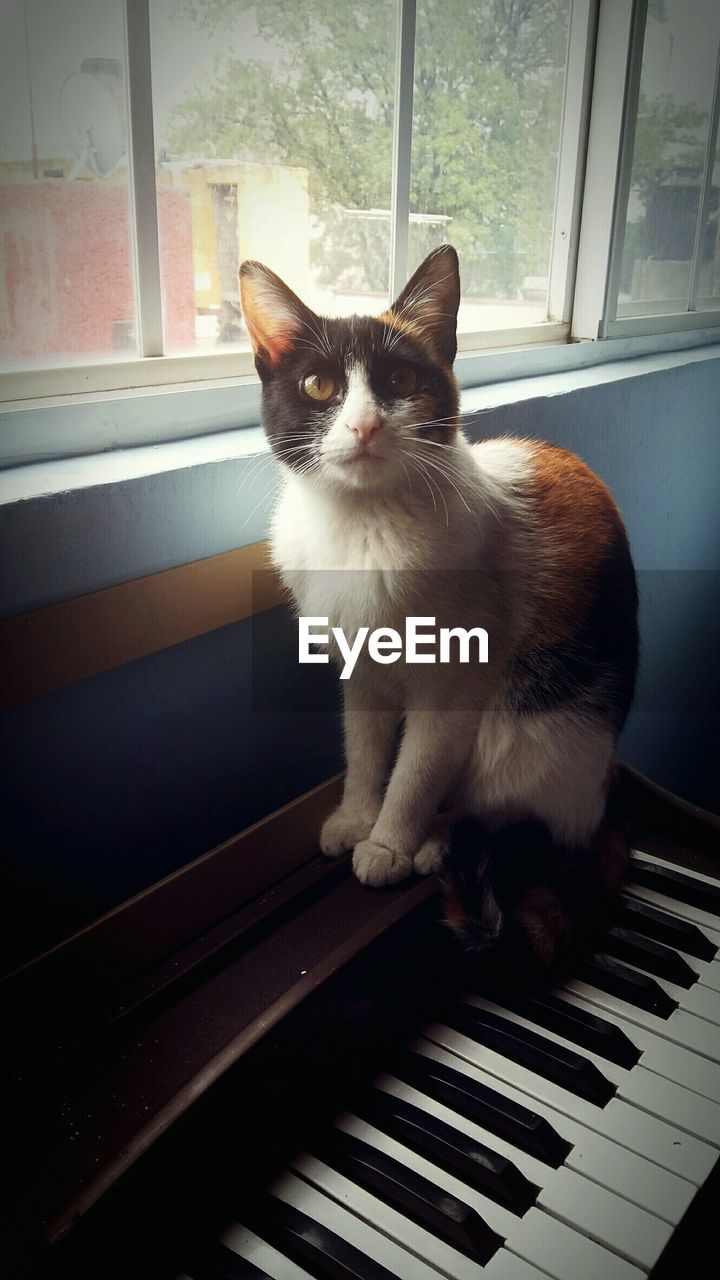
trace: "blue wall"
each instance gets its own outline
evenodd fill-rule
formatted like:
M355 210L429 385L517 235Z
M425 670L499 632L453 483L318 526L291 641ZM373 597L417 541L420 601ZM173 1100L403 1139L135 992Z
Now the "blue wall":
M340 734L334 684L320 682L311 697L316 709L280 712L253 705L253 662L264 661L296 680L293 627L282 609L242 622L0 714L0 795L10 883L2 901L4 943L15 960L55 940L341 768ZM579 453L611 488L627 524L640 579L643 661L637 702L622 738L622 757L664 785L708 808L720 808L717 779L720 528L720 357L648 372L642 362L629 362L618 376L539 380L541 394L475 413L467 429L477 438L507 433L549 440ZM253 477L257 461L239 456L1 505L0 538L6 559L0 570L6 615L225 550L262 537L273 488L272 464ZM484 399L480 391L465 398L471 409Z

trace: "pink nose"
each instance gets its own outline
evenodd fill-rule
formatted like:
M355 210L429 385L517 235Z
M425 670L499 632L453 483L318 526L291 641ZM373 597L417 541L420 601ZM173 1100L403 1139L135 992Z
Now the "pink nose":
M360 420L348 422L348 429L355 433L360 444L364 446L368 443L371 438L380 428L382 424L382 420L380 416L376 414L369 416L363 416Z

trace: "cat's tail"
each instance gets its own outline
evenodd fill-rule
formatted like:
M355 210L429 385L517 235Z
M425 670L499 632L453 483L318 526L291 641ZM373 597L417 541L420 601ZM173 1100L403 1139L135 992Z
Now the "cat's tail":
M442 873L446 920L467 952L486 952L500 947L513 960L545 971L557 967L571 955L578 945L608 923L613 900L623 883L630 851L629 833L619 784L610 785L604 816L591 841L581 849L558 848L545 827L538 822L522 822L490 834L477 819L464 819L455 826L451 848Z

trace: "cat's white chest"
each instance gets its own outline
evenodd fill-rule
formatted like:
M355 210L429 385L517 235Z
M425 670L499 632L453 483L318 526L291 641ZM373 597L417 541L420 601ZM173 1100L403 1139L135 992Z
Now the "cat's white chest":
M407 510L392 511L385 507L379 512L349 504L326 502L291 481L287 482L273 521L272 536L273 558L294 596L300 613L312 616L328 616L338 625L357 629L361 625L386 625L397 610L405 576L422 565L427 552L417 519Z

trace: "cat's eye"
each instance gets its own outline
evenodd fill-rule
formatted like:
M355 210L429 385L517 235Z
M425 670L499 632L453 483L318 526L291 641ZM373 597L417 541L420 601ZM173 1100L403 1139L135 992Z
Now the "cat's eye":
M336 390L336 384L333 378L326 374L316 373L305 376L301 384L303 392L311 399L320 402L330 401Z
M392 372L388 380L388 384L390 389L394 395L401 397L409 395L415 390L417 383L417 378L414 370L408 365L399 365Z

